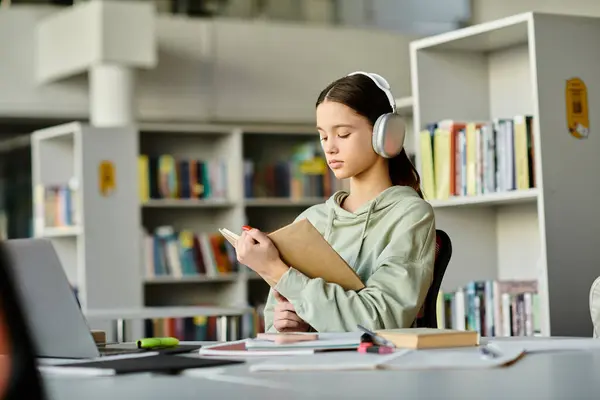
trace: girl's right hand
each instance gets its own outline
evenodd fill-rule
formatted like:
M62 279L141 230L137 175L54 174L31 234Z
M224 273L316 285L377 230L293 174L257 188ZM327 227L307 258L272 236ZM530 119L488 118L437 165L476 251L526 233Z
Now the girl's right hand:
M296 314L294 306L287 299L277 292L275 292L275 297L278 302L274 309L274 314L273 325L278 332L308 332L311 326L304 321Z

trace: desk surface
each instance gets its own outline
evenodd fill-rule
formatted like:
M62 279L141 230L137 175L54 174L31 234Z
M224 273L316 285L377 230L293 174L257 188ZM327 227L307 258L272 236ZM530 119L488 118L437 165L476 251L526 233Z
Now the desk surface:
M546 399L589 399L598 398L600 391L600 381L597 374L600 369L600 350L587 351L575 350L527 355L513 366L486 370L391 371L313 372L249 372L248 367L252 360L245 364L194 372L198 376L160 376L145 374L90 378L63 376L45 376L45 383L51 399L63 400L80 399L92 400L109 398L113 400L138 398L151 399L175 398L180 399L216 398L275 399L359 398L396 399L402 397L412 399L438 398L519 399L541 398Z

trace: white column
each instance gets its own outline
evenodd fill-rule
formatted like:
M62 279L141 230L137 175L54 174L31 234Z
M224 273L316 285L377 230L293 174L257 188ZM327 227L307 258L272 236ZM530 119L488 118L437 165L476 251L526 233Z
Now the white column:
M115 64L105 63L91 66L89 72L90 123L94 126L101 127L110 127L131 125L135 123L135 71L133 67Z

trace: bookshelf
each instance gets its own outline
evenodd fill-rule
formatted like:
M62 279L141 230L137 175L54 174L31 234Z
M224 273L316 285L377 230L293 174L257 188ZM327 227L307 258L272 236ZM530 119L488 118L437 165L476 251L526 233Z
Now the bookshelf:
M589 48L600 34L600 19L538 13L525 13L414 41L410 46L416 163L429 199L435 210L437 227L446 231L453 242L453 255L442 285L443 294L462 293L461 303L468 308L473 298L464 300L470 293L486 304L482 309L489 315L502 296L502 291L492 292L498 298L487 300L485 291L476 293L472 282L514 281L534 283L533 289L511 294L509 300L525 301L525 305L512 303L511 314L530 313L521 323L534 323L540 335L588 336L592 328L586 312L590 285L597 275L597 241L600 217L594 202L600 194L596 173L600 140L592 133L587 139L577 139L568 132L565 87L567 79L579 77L590 87L600 81L597 65L600 60L600 50ZM592 113L589 125L596 126L600 121ZM590 90L588 100L592 105L597 97ZM524 124L523 115L532 117L529 125Z
M182 123L146 123L140 125L140 197L142 231L144 304L150 307L207 304L223 307L254 307L257 311L247 314L242 335L250 335L260 328L261 322L258 318L268 293L268 285L256 274L245 266L239 265L232 250L217 231L221 226L239 232L243 225L250 225L265 231L271 231L291 222L306 208L324 201L331 193L345 185L329 176L327 185L323 174L329 174L328 168L308 178L301 168L309 168L306 172L310 174L315 160L322 156L317 134L315 128L298 125L251 125L243 126ZM180 233L188 231L197 237L196 247L191 251L193 262L185 266L181 252L183 240ZM161 265L152 249L157 246L173 246L172 254L178 254ZM194 177L190 176L190 160L203 163L207 169ZM206 173L202 186L205 191L201 194L190 191L202 173ZM171 191L157 184L171 180ZM211 169L216 160L224 160L224 164ZM228 268L219 268L220 262L227 264ZM215 255L222 251L221 262ZM219 184L222 189L211 187Z
M80 123L68 123L32 132L31 138L33 210L33 236L46 238L52 241L71 284L76 291L83 310L96 309L117 309L121 307L142 307L142 299L139 269L139 252L136 248L139 228L139 204L136 187L137 178L135 156L138 152L137 135L132 128L96 128ZM113 166L112 185L106 179L105 166L107 162Z

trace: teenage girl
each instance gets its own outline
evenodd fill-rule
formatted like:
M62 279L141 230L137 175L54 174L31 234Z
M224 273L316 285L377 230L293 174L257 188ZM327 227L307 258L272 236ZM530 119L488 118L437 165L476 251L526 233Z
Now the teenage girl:
M316 103L317 128L328 165L339 179L350 178L350 192L338 191L324 203L309 208L296 218L307 218L333 247L357 273L367 287L359 291L346 291L339 285L326 282L319 278L311 279L282 261L276 248L264 232L245 226L236 247L238 261L277 284L269 293L265 310L265 328L267 332L313 331L322 332L357 331L357 323L371 329L407 328L413 324L422 306L433 277L436 238L434 214L431 206L423 199L419 176L403 148L405 127L395 110L394 98L385 79L377 74L357 72L334 81L321 92Z

